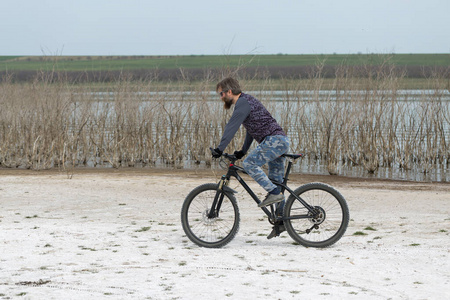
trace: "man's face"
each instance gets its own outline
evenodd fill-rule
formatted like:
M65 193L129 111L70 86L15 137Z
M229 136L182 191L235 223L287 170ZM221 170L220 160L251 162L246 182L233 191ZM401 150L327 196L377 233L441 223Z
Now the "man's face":
M233 103L233 99L230 90L227 90L223 91L222 88L219 87L219 88L217 91L221 99L224 103L224 108L226 109L230 109Z

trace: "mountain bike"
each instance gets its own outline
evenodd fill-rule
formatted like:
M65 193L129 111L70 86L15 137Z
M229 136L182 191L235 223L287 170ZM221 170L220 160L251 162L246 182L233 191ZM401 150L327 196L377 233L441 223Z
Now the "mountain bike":
M283 154L288 161L282 183L272 181L275 185L279 186L287 199L284 204L278 203L269 205L261 208L267 216L278 236L285 229L293 240L306 247L314 247L323 248L334 244L342 237L348 227L349 219L349 210L345 199L336 189L327 184L316 182L303 185L294 190L290 189L287 184L291 168L296 159L301 158L302 154ZM181 220L184 231L189 239L199 246L211 248L219 248L228 244L235 236L239 229L240 215L238 205L235 197L236 191L229 187L230 180L233 176L258 205L261 201L239 174L247 174L243 168L235 164L237 160L236 156L225 153L221 156L228 162L227 173L223 175L218 183L207 183L194 188L186 197L182 206L181 215Z

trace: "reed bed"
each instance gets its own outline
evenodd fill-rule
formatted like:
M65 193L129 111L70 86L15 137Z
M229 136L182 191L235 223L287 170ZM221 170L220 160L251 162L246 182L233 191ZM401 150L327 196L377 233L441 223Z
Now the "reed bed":
M68 81L51 79L44 75L36 77L33 82L18 84L4 78L0 84L0 168L24 168L37 170L53 168L71 169L80 166L101 167L145 167L163 163L177 167L187 162L211 164L209 148L217 146L231 112L224 110L218 97L213 94L217 78L207 76L200 82L183 81L162 83L153 79L135 81L124 76L115 82L104 87L72 84ZM450 108L448 75L435 74L427 79L428 90L416 91L415 98L399 89L399 82L405 76L384 68L364 78L355 78L346 67L338 68L331 88L324 89L319 65L309 77L299 80L284 79L274 84L270 78L263 80L239 78L245 91L250 91L268 106L291 137L291 151L304 152L308 161L325 163L330 174L338 174L341 166L362 166L369 173L375 173L380 166L408 170L414 168L426 174L436 168L448 169L450 161ZM226 151L233 151L241 146L245 133L242 129Z

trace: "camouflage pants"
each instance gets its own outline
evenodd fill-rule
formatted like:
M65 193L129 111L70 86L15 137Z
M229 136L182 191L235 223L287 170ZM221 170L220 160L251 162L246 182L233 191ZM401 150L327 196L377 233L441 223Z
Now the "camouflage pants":
M246 159L243 162L243 167L248 174L269 193L278 186L272 183L270 179L274 180L282 183L284 174L284 166L285 158L279 156L289 151L289 140L286 136L278 135L266 137L262 143L257 146L254 150L250 152ZM267 163L269 168L268 177L264 172L261 167Z

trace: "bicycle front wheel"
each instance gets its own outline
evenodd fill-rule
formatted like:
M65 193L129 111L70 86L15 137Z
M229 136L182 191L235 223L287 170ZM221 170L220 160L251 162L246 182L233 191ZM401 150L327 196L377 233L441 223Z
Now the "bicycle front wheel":
M223 196L219 209L210 214L214 200L218 191L218 184L210 183L199 186L190 192L184 201L181 212L181 220L184 231L189 239L196 244L203 247L214 248L222 247L230 242L234 237L238 231L240 218L237 203L235 198L231 192L220 191L218 195L220 199Z
M300 244L307 247L318 247L320 248L329 246L337 242L343 235L348 227L349 219L349 210L346 202L344 198L337 190L330 186L322 183L311 183L301 186L293 192L308 204L314 208L314 213L310 212L301 202L292 195L289 196L284 209L285 227L291 237Z

